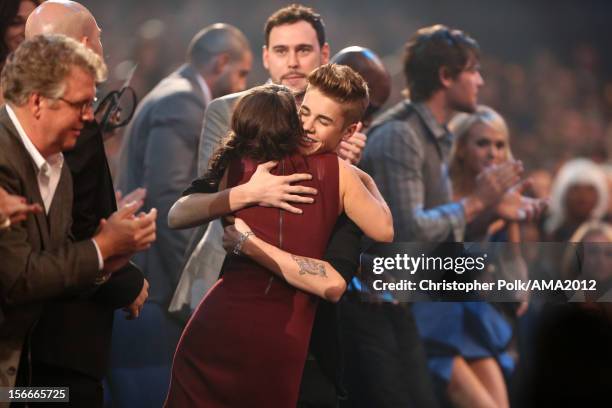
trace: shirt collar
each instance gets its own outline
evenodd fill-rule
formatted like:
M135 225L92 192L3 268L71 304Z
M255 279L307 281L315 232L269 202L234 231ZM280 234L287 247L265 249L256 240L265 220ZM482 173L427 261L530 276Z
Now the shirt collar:
M196 79L202 90L204 97L205 104L207 105L211 102L212 98L211 91L203 77L198 73L196 73Z
M5 104L8 115L14 126L23 144L34 162L37 172L40 172L45 165L54 167L63 164L63 157L62 152L49 156L46 160L41 154L32 142L26 133L13 110L9 104Z
M445 137L450 133L448 129L444 126L437 122L432 113L430 109L422 102L419 102L414 104L415 109L433 135L434 135L436 139L441 139Z

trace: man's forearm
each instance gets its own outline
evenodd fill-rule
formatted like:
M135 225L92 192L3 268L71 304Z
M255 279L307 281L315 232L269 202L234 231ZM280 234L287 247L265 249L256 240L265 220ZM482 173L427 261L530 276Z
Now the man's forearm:
M453 234L455 240L462 240L466 224L465 219L464 208L460 202L453 202L425 210L419 209L403 212L395 212L393 213L396 224L395 233L396 231L395 241L443 242L448 238L449 234Z
M172 228L189 228L197 226L255 204L245 184L213 193L194 193L179 199L171 208L168 217L168 225Z

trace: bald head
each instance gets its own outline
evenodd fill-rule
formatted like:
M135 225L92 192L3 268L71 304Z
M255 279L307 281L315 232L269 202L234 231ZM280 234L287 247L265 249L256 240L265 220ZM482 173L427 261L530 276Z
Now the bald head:
M43 34L62 34L72 38L82 43L101 56L103 55L102 46L100 40L100 30L95 19L89 10L82 5L76 2L67 0L50 0L43 3L35 9L29 17L26 23L26 39Z
M372 51L366 48L356 46L352 46L343 49L333 56L330 62L342 65L347 65L360 74L367 82L370 94L370 105L365 115L364 122L368 121L371 117L387 100L390 94L391 88L391 80L390 75L377 55Z
M204 28L194 36L189 46L187 55L188 61L197 67L202 67L210 64L215 57L221 54L227 54L232 61L242 59L245 53L250 52L250 46L248 41L242 32L234 26L221 23L217 23Z

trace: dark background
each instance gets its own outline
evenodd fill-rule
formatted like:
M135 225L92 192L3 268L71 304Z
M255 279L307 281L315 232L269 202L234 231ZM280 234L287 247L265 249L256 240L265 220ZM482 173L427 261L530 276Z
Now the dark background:
M492 106L506 117L511 130L511 143L515 156L523 160L530 171L540 168L553 170L570 157L585 156L605 162L611 149L612 85L612 56L609 50L612 1L461 1L433 0L428 2L385 0L365 3L341 0L337 1L317 1L305 3L320 12L325 21L332 54L349 45L364 45L379 54L393 76L393 92L388 105L399 100L404 83L401 71L401 57L404 43L419 27L439 23L464 30L481 44L483 74L486 83L481 94L481 102ZM140 97L182 62L189 40L201 28L216 22L230 23L241 29L250 40L255 58L249 86L265 82L266 75L260 61L264 22L271 13L290 2L275 1L141 0L82 1L97 18L102 29L106 55L111 71L109 87L118 86L134 63L139 63L133 83Z

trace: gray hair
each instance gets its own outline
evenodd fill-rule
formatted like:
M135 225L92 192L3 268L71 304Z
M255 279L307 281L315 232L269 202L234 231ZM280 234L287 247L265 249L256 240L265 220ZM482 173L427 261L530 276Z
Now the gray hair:
M38 93L48 98L57 99L64 94L66 85L65 81L74 65L89 73L97 83L104 81L108 72L106 66L100 57L81 43L63 35L57 34L53 35L39 35L23 42L18 48L7 60L0 77L0 84L5 100L19 106L24 105L32 93Z

